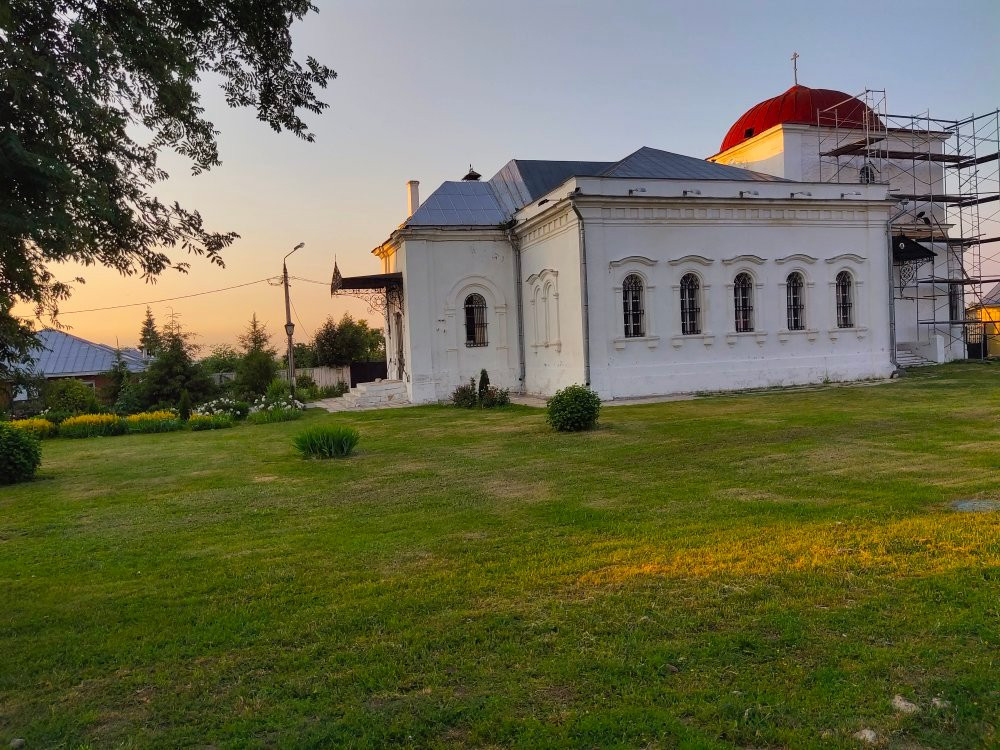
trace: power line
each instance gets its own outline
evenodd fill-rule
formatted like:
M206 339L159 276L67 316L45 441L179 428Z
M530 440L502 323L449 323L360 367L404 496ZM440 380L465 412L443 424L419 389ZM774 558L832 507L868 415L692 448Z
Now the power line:
M185 295L168 298L103 307L69 311L61 311L59 315L65 315L109 310L148 305L202 296L250 286L269 281L276 277L268 277L266 278L227 287Z

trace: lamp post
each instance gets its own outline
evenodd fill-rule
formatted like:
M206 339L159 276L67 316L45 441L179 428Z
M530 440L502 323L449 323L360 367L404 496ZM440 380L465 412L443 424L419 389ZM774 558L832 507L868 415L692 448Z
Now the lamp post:
M289 290L289 283L286 259L295 252L303 247L305 243L300 241L283 259L283 279L286 315L285 331L287 336L287 349L288 379L291 395L294 400L295 394L295 370L293 344L294 325L291 319L291 312Z

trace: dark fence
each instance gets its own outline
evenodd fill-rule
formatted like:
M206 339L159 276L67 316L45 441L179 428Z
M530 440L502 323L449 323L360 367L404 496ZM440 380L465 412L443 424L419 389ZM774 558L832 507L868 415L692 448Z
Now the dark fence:
M355 387L360 383L370 382L380 379L387 379L387 361L378 361L376 362L355 362L350 364L350 383L351 387Z

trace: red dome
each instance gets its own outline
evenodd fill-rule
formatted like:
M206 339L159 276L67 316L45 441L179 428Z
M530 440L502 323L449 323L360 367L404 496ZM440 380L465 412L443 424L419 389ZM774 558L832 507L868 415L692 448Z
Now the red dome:
M878 119L874 112L863 102L848 94L836 90L811 88L795 85L777 97L761 102L743 114L729 130L722 143L721 153L778 124L791 123L817 125L817 111L822 111L821 124L849 128L862 128L867 118L869 124L877 123Z

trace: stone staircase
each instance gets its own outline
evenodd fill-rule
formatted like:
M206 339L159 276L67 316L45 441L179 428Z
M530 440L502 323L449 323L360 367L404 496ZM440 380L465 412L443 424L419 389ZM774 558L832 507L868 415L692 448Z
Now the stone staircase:
M921 356L908 349L902 348L897 348L896 355L896 360L899 367L904 369L932 365L936 363Z
M313 403L332 412L386 408L409 405L405 384L399 380L378 380L368 383L360 383L342 397L321 400Z

